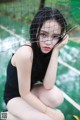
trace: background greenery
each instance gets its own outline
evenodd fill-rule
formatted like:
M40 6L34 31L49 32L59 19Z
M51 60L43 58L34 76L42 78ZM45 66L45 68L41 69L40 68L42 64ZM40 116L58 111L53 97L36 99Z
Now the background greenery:
M28 22L30 23L35 13L39 8L40 0L35 0L35 2L32 0L15 0L13 1L11 0L11 2L6 2L6 4L3 2L4 3L0 3L0 14L4 14L8 16L12 17L17 20L20 20L24 22ZM45 6L56 7L61 10L64 15L65 13L65 17L71 21L68 21L72 23L73 21L74 20L70 18L75 18L76 21L77 19L77 23L80 24L80 16L79 12L80 14L80 8L79 10L80 5L80 1L78 0L45 0Z

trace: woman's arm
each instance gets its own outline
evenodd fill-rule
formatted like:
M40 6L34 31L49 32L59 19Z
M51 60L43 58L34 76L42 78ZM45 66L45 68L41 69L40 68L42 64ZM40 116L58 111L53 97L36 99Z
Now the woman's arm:
M52 53L50 61L45 75L43 84L46 89L52 89L54 85L56 78L57 69L58 63L58 57L59 51L54 49Z
M68 40L68 35L66 35L62 42L60 44L56 45L52 52L51 58L49 64L45 75L43 84L46 89L50 89L53 88L54 84L56 80L57 69L58 65L58 57L60 49L66 44L67 44Z

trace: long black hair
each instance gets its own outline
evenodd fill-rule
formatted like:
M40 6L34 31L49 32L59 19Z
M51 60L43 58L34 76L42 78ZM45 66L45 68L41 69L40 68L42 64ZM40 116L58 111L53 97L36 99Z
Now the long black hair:
M67 28L67 24L65 19L58 9L48 7L44 7L44 8L38 11L33 20L30 27L30 38L31 42L35 42L32 44L32 47L34 55L33 63L32 72L32 80L33 78L36 79L43 79L44 76L49 62L52 51L47 54L42 53L38 45L36 44L38 43L33 41L38 41L38 38L41 28L43 25L45 21L51 20L53 19L57 21L61 27L61 34L63 34L63 33Z

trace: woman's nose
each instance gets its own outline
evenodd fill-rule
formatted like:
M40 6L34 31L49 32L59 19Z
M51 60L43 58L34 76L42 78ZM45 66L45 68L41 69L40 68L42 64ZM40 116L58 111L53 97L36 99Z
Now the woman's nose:
M51 37L48 37L46 41L45 39L45 43L47 44L51 44L52 40Z

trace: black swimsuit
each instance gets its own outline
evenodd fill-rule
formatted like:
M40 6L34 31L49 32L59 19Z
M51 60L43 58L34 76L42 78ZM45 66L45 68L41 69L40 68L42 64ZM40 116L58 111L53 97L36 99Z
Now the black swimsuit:
M11 58L8 64L7 71L7 78L5 86L4 96L4 100L6 104L7 104L9 100L15 97L16 97L20 96L19 91L18 80L17 75L17 71L16 67L14 67L11 63ZM39 79L35 79L37 78L39 77L37 77L33 79L32 77L31 82L31 90L33 86L37 81L38 83ZM42 82L42 80L39 81ZM29 46L29 45L28 44L28 46ZM31 46L30 45L30 47L31 47ZM34 70L33 69L33 71L34 71ZM37 74L36 73L36 75L37 75Z

